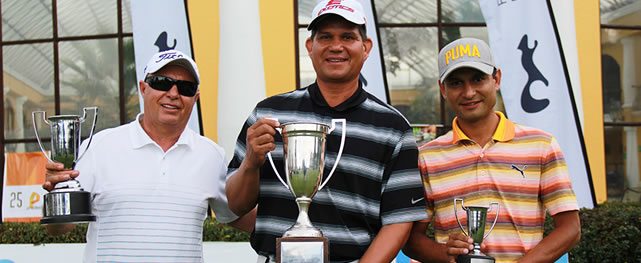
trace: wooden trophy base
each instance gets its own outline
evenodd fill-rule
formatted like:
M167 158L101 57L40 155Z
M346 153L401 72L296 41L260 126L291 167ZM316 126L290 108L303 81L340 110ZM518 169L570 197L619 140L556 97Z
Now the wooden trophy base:
M329 263L329 254L328 239L325 237L284 237L276 239L276 263Z

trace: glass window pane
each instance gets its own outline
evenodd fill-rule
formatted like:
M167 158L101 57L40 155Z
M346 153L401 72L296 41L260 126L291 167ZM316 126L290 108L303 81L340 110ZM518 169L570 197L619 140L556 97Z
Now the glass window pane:
M46 111L47 115L55 115L54 96L53 53L53 46L50 44L31 44L7 46L3 47L3 61L4 109L4 129L5 139L16 139L35 138L32 120L32 111ZM48 132L47 129L39 129L39 132ZM41 121L38 125L45 125Z
M123 32L126 33L130 33L132 32L131 11L131 3L130 5L131 0L122 0L122 18Z
M312 63L305 46L305 40L309 37L311 33L305 28L300 28L299 31L299 40L298 38L299 46L299 69L300 87L304 87L314 82L316 78L316 74L313 68Z
M309 24L311 21L311 15L312 11L315 6L315 4L320 0L298 0L298 23L301 24Z
M60 104L61 114L82 115L82 108L87 107L98 106L99 112L97 130L120 125L119 110L119 94L118 89L119 85L117 39L101 39L99 40L89 40L60 42L59 48L60 52ZM85 123L83 127L91 127L91 123ZM82 132L87 131L90 129L86 128ZM93 117L87 116L88 120Z
M2 39L5 41L49 38L52 38L52 10L51 1L33 0L2 0Z
M641 128L629 126L625 127L609 127L605 126L605 147L606 169L606 176L608 200L626 200L626 194L634 195L633 191L641 191L641 182L639 178L641 146Z
M441 8L442 12L441 17L443 23L474 22L478 22L482 23L485 22L484 18L481 11L478 1L460 0L449 0L447 1L441 1Z
M115 0L58 0L57 4L58 12L58 35L62 37L69 36L91 35L117 33L117 5Z
M137 115L140 111L140 106L138 92L138 83L136 73L136 69L134 51L134 45L133 38L129 37L123 39L124 59L123 63L124 73L124 89L125 99L124 97L125 105L126 118L125 122L129 122L134 120Z
M437 59L438 46L437 41L437 32L435 28L380 28L388 87L392 104L412 123L431 124L440 124L440 101L437 79L438 72Z
M443 38L442 42L443 46L444 46L457 39L465 37L471 37L483 40L484 41L489 44L489 38L486 27L445 27L441 30L443 30Z
M604 122L640 122L641 109L641 68L637 65L641 59L641 30L627 30L605 29L602 32L602 76L603 98Z
M436 10L436 0L375 0L375 6L377 14L378 23L425 23L436 22L437 13Z
M641 6L638 0L600 0L600 14L602 24L615 25L641 26Z

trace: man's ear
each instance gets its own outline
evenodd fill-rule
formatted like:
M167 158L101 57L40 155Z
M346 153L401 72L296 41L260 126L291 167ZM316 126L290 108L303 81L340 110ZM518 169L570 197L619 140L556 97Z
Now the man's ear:
M502 75L502 74L501 70L497 68L497 70L493 77L495 81L496 85L495 89L496 89L497 92L500 88L501 81Z
M311 37L309 37L306 39L305 46L307 50L308 54L311 54L312 46L312 41Z
M368 38L363 41L363 46L365 54L365 58L369 58L368 57L373 45L373 43L372 39L368 37Z
M144 94L145 91L147 87L145 82L142 80L140 80L139 83L139 90L140 94Z

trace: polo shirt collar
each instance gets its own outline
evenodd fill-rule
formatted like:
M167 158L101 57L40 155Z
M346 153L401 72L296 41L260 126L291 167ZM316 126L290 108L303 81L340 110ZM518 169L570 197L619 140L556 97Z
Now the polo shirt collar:
M499 141L503 142L508 141L514 138L515 134L515 124L511 121L505 117L504 113L497 111L494 112L499 116L500 119L496 129L492 137L493 141ZM458 117L455 117L453 121L452 127L453 135L452 144L456 144L462 141L472 141L459 127L457 123Z
M310 97L314 104L318 106L324 107L328 107L339 112L348 110L358 106L362 103L367 99L367 94L363 88L360 79L358 83L358 88L352 96L342 103L334 107L329 107L320 90L316 82L312 84L307 87Z
M130 136L133 148L137 149L150 144L157 145L157 143L151 139L149 135L145 132L140 122L140 117L141 119L144 113L139 113L136 117L135 121L131 122ZM178 140L174 146L183 145L191 146L193 139L193 134L188 131L189 127L185 127Z

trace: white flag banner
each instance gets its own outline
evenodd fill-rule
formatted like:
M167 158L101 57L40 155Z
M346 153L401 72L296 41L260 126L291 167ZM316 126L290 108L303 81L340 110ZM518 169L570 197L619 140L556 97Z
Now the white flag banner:
M549 1L513 0L479 0L487 26L491 47L497 65L502 71L501 93L504 101L506 112L511 119L518 123L542 129L553 134L557 139L564 153L575 193L580 207L592 208L595 204L595 197L576 104L582 103L580 96L574 97L553 16ZM570 47L565 52L576 52L575 47Z
M136 67L137 80L142 80L145 66L152 55L160 51L171 50L178 50L193 58L190 35L186 13L186 8L183 0L131 0L131 11ZM188 126L200 134L199 113L197 104L195 104L189 121ZM143 100L139 93L140 108L143 112Z
M379 37L374 16L374 12L372 2L375 0L362 0L361 2L367 19L366 24L367 35L371 38L373 42L372 49L366 61L365 62L361 71L361 80L364 85L364 89L378 98L382 101L389 103L388 96L383 68Z

